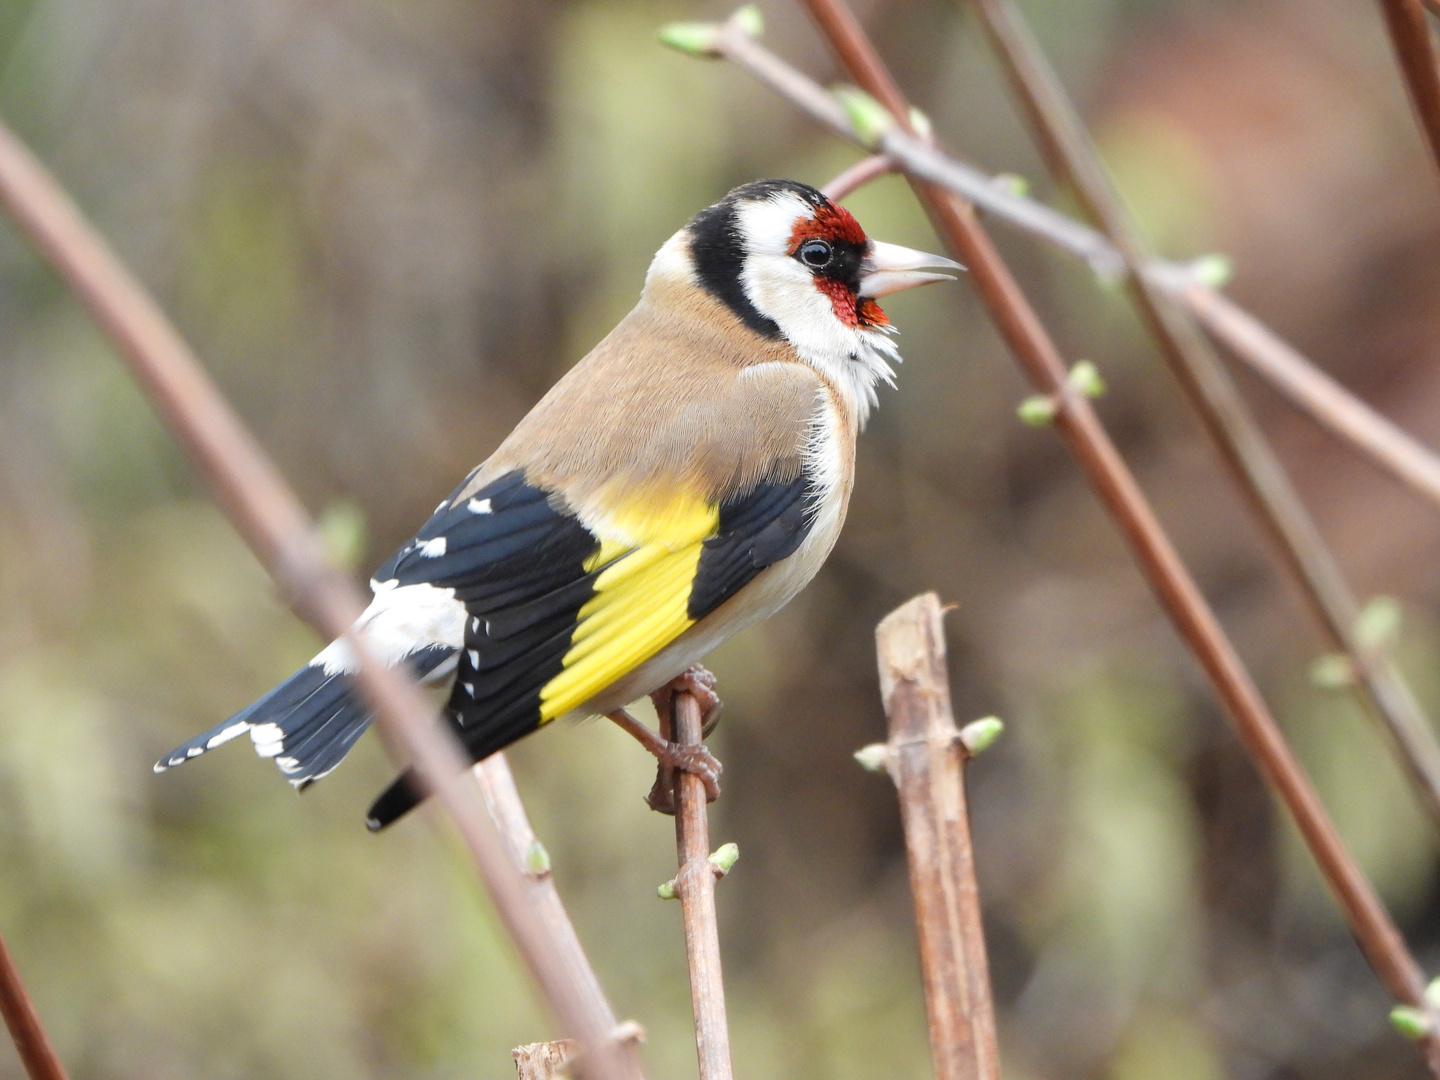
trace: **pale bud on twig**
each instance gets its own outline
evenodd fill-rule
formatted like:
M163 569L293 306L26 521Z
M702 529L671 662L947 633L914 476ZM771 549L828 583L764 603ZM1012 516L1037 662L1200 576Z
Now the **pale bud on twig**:
M858 88L843 85L834 88L832 93L843 108L860 142L871 150L878 150L882 139L896 124L894 117L874 98Z
M959 734L960 741L971 756L977 755L989 747L1003 732L1005 724L999 717L989 716L971 722L962 727Z
M739 857L738 845L732 842L726 842L710 855L707 861L715 872L717 877L722 878L732 869Z
M710 22L681 21L668 23L662 26L658 33L658 38L661 43L689 55L704 58L719 58L717 42L721 24Z
M1198 257L1190 263L1191 274L1198 283L1208 288L1219 289L1228 283L1233 276L1234 268L1233 261L1229 256L1219 253L1212 253Z
M1424 992L1424 996L1427 1003L1430 1007L1435 1009L1440 1010L1440 977L1431 981L1427 986Z
M675 888L676 884L675 879L671 879L658 886L657 891L658 897L663 900L673 900L677 898Z
M868 772L875 773L885 772L888 768L890 753L890 749L887 743L874 743L854 752L853 756L862 769Z
M1373 598L1366 604L1357 618L1353 630L1357 643L1361 648L1375 652L1389 652L1398 641L1403 613L1400 603L1393 597L1382 595Z
M1087 398L1097 398L1106 392L1107 387L1095 364L1088 360L1081 360L1075 364L1069 373L1068 380L1071 386L1078 390Z
M550 874L551 868L551 861L547 850L539 840L535 838L530 844L525 854L524 867L526 874L535 878L542 878Z
M1389 1015L1391 1026L1404 1037L1417 1041L1425 1038L1433 1032L1435 1026L1433 1017L1424 1010L1406 1005L1394 1006Z
M1333 653L1319 656L1310 664L1308 675L1311 684L1318 689L1331 691L1347 689L1355 684L1356 676L1354 665L1349 656L1342 653Z
M1028 196L1030 191L1030 183L1027 178L1016 173L1002 172L991 178L995 187L1017 197L1023 198Z
M918 137L928 142L933 138L933 126L929 116L917 107L911 106L909 116L911 128Z
M1017 415L1022 422L1031 427L1045 427L1053 423L1058 407L1054 399L1047 395L1034 395L1023 400L1017 408Z

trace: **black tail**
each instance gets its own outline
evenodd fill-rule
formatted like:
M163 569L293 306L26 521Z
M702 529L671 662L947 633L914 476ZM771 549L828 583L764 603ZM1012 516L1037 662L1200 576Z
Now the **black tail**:
M322 664L313 663L300 670L248 708L170 752L154 766L160 773L248 732L259 755L272 758L288 780L300 790L334 770L371 723L374 715L351 690L349 678L338 672L327 673ZM455 650L446 648L432 648L419 651L407 658L417 678L434 671Z
M366 826L373 832L380 831L411 810L426 797L417 775L413 769L407 769L375 800L367 814Z

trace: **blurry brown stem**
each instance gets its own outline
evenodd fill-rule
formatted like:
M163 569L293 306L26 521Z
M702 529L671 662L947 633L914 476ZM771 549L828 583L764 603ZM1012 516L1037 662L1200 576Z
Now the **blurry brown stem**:
M554 1080L565 1073L576 1056L577 1046L573 1040L560 1040L552 1042L528 1044L513 1049L512 1054L519 1080Z
M0 1010L26 1072L32 1080L67 1080L67 1075L50 1041L37 1011L25 987L4 939L0 935Z
M1435 165L1440 168L1440 73L1430 29L1421 0L1377 0L1404 78L1411 103Z
M1052 173L1073 190L1087 218L1108 237L1126 263L1128 290L1170 367L1281 556L1282 564L1297 584L1333 647L1345 653L1358 675L1362 701L1385 731L1395 752L1433 822L1440 826L1440 745L1418 701L1394 667L1358 645L1353 634L1361 608L1335 560L1228 372L1187 313L1144 272L1149 256L1119 202L1083 124L1013 0L970 0L1001 59Z
M1388 473L1425 498L1440 506L1440 457L1360 400L1255 318L1223 294L1194 282L1172 278L1172 287L1213 337L1249 366L1285 398L1345 442L1360 449Z
M970 269L970 278L999 332L1038 391L1062 402L1054 423L1127 542L1138 565L1175 628L1199 661L1232 719L1247 751L1289 810L1369 962L1396 1001L1425 1010L1423 974L1380 900L1348 851L1235 650L1086 398L1066 392L1068 371L1055 344L967 203L937 185L912 178L912 184L953 254ZM849 74L902 124L908 122L909 107L852 12L839 0L805 0ZM1431 1035L1424 1044L1433 1071L1440 1076L1440 1040Z
M472 770L490 814L506 846L512 863L525 870L527 905L543 924L564 965L571 985L585 999L586 1009L604 1023L608 1043L628 1044L643 1040L643 1030L634 1021L619 1024L588 960L551 875L548 856L534 832L504 753L496 753L473 766ZM568 1046L571 1058L579 1057L578 1044L574 1039L557 1041ZM633 1059L633 1046L620 1046Z
M681 903L688 961L700 1080L733 1080L733 1075L715 901L717 870L710 862L707 796L703 779L687 771L676 771L676 807L675 820L679 869L674 882L674 894ZM680 691L671 695L671 716L662 718L662 733L681 746L703 746L700 704L690 692Z
M1190 308L1199 321L1240 359L1315 421L1367 457L1371 463L1431 503L1440 508L1440 457L1346 390L1252 316L1200 282L1190 267L1158 259L1145 263L1145 273L1155 285ZM1113 279L1126 273L1123 257L1103 235L1053 209L1017 193L988 174L948 156L897 126L881 136L880 144L901 170L947 188L1001 221L1084 260L1097 275ZM831 94L733 26L717 27L713 53L731 61L833 132L853 142L864 144L842 107Z
M896 163L885 154L876 154L865 158L838 174L821 189L824 194L834 202L842 201L856 190L880 177L896 171Z
M0 203L70 286L115 346L242 536L272 576L290 605L327 639L345 636L364 605L356 588L327 564L302 505L161 311L83 218L60 186L7 128L0 124ZM598 989L577 984L575 967L533 905L533 892L510 857L473 782L467 776L469 764L406 672L377 663L362 640L349 638L359 662L355 684L377 713L382 730L415 766L453 818L475 860L503 922L562 1027L596 1053L586 1055L586 1075L617 1079L639 1076L633 1058L610 1043L614 1016L595 1007Z
M941 604L936 594L927 592L893 611L875 629L881 692L889 722L888 767L899 793L917 924L931 1045L937 1080L1000 1080L999 1056L963 774L967 754L951 711Z

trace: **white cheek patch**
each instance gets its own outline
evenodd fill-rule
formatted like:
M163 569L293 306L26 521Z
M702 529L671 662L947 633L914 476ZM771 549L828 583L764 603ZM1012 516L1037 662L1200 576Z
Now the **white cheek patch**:
M830 297L817 286L812 272L789 254L794 223L802 216L809 216L814 209L796 194L786 194L773 198L746 202L737 207L737 219L748 248L740 282L754 308L778 326L803 362L811 365L841 389L862 426L877 401L876 384L881 381L893 384L894 374L890 364L899 360L898 350L884 331L847 325L836 313Z

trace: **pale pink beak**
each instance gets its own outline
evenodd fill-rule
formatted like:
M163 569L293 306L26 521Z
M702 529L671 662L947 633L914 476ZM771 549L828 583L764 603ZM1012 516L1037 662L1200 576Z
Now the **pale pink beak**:
M861 266L861 277L859 291L861 297L878 298L903 290L939 281L954 280L951 274L923 272L930 268L941 268L963 272L964 266L950 259L879 241L871 240Z

